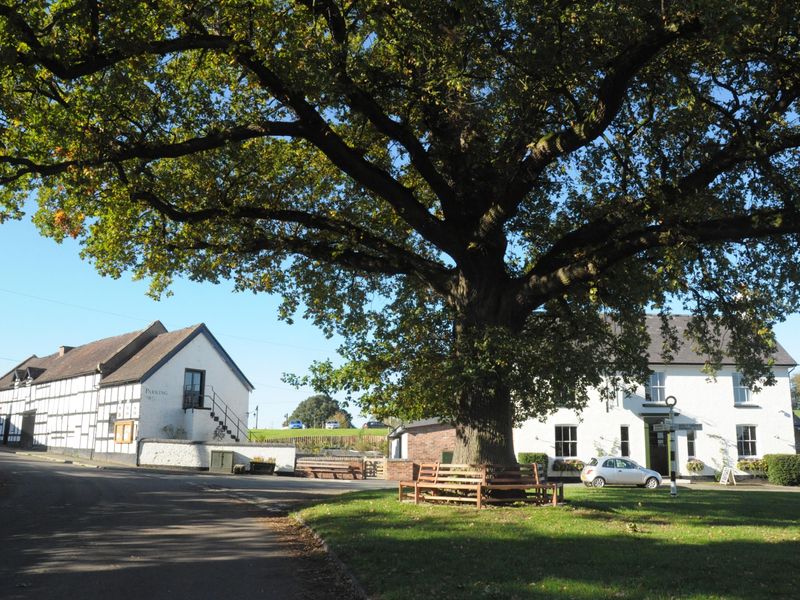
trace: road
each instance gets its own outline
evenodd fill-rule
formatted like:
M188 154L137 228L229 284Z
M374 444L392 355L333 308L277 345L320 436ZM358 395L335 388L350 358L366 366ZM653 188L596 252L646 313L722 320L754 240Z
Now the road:
M319 599L351 597L350 588L322 551L285 518L286 509L299 503L354 489L385 486L385 482L318 481L280 477L219 476L193 473L157 473L131 469L93 469L0 452L0 598L11 600L34 599L83 600L240 599Z

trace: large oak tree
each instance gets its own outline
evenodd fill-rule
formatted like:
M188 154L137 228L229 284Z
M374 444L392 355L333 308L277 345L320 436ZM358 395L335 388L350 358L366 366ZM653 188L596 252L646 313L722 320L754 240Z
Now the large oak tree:
M290 319L299 307L326 331L344 335L344 365L316 364L310 378L317 387L359 393L363 410L379 416L442 416L458 423L462 442L456 460L513 461L512 426L522 419L546 414L558 404L582 406L588 386L611 387L646 375L644 312L661 311L668 355L681 342L665 318L676 305L697 315L688 336L714 367L724 353L735 356L750 381L770 381L771 325L798 307L798 180L800 44L797 2L769 0L463 1L415 0L1 0L0 5L0 215L15 219L35 191L40 229L51 237L76 236L101 273L149 278L157 295L178 275L211 282L231 278L239 288L283 294L282 317Z

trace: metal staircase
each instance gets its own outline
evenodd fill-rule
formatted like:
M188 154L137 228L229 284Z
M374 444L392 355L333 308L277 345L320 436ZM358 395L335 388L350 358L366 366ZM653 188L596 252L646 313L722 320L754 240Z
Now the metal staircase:
M219 423L217 430L224 436L229 436L238 443L243 438L248 440L248 430L246 421L243 421L236 413L232 411L224 401L217 394L211 387L211 394L204 395L210 402L211 411L210 416L215 422Z
M205 394L201 397L197 391L184 390L183 409L204 408L210 408L209 415L218 425L214 433L216 439L223 439L228 436L236 442L249 439L248 433L247 422L241 419L216 393L212 387L208 386L211 394Z

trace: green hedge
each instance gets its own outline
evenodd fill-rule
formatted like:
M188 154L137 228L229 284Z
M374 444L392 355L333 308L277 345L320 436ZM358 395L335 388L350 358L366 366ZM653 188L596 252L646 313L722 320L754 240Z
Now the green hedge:
M519 452L518 455L518 462L521 464L529 464L536 463L540 465L544 465L546 469L548 465L548 456L546 453L534 452Z
M777 485L791 486L800 485L800 455L792 454L775 454L763 456L767 466L768 479L770 483Z

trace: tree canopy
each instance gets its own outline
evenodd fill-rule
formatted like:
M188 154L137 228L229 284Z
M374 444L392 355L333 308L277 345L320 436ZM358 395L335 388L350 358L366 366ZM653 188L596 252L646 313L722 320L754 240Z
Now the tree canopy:
M360 396L362 410L379 416L445 417L459 425L462 460L513 460L512 424L553 411L558 397L579 408L590 385L643 378L647 369L644 315L649 310L662 313L667 355L681 342L694 343L714 367L725 354L735 356L748 380L770 382L771 325L798 308L798 174L800 62L797 3L754 0L568 2L396 0L241 0L132 2L120 0L4 0L0 7L0 216L16 219L33 191L38 201L37 223L45 236L78 238L101 274L150 279L154 296L164 292L176 275L212 282L230 278L239 289L282 294L281 316L289 320L300 310L328 333L342 333L344 365L316 364L310 379L320 389L341 389ZM696 314L687 342L678 337L666 317L676 308Z
M292 420L301 420L308 427L322 428L327 420L335 420L344 428L348 428L352 427L352 419L348 412L343 409L338 401L325 394L318 394L309 397L302 401L288 417L284 425L288 425L288 422Z

